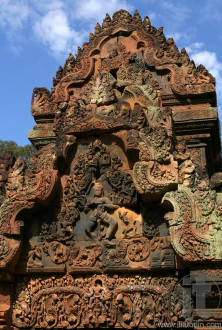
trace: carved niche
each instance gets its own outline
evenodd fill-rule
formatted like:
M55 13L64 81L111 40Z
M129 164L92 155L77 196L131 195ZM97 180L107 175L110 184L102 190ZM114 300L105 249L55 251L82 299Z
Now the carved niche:
M27 167L22 159L13 160L6 154L9 164L2 169L7 173L1 181L2 186L0 216L0 254L1 282L11 286L7 291L9 299L2 309L0 323L12 329L32 329L114 328L157 328L159 323L187 321L183 314L182 289L179 281L185 269L189 271L197 263L221 261L221 194L210 188L209 176L218 166L218 161L208 162L210 142L220 136L206 137L205 131L218 127L218 120L214 115L215 81L203 66L195 67L185 50L179 51L172 39L166 40L161 29L152 27L147 16L143 21L136 10L134 16L122 10L113 15L112 19L107 15L102 25L97 24L94 34L90 34L90 41L79 48L76 58L70 54L63 68L59 67L51 92L44 88L34 88L31 110L37 124L29 134L30 139L38 150L31 158ZM200 125L194 112L198 104L205 114L203 132L195 134L189 125ZM185 110L188 118L183 118Z

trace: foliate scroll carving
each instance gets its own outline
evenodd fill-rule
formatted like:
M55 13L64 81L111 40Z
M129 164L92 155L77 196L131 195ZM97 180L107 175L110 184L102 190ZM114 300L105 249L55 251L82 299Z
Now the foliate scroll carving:
M7 151L3 152L0 156L0 165L1 175L3 175L2 172L5 171L9 171L14 164L16 159L15 160L15 156L13 152L11 151Z
M20 243L18 239L9 238L4 236L5 235L0 235L0 269L2 269L6 268L9 263L11 263L16 260L19 247Z
M221 226L221 216L220 211L222 195L212 190L200 190L192 191L188 188L181 188L179 191L167 193L163 199L163 203L168 202L173 206L174 211L172 212L166 213L165 217L169 222L172 245L177 253L185 260L190 261L217 260L221 260L221 251L219 242L221 241L221 234L220 230Z
M144 198L158 199L166 190L176 189L178 182L178 167L177 163L172 156L172 150L173 146L172 141L172 121L170 108L164 111L156 107L151 107L146 110L146 117L149 123L149 127L142 128L139 133L140 137L139 148L140 146L140 160L134 166L134 181L137 189Z
M32 115L36 118L41 117L53 117L55 113L55 105L53 102L52 94L45 88L35 88L33 91L32 100L31 111Z
M16 191L16 193L23 190L24 188L25 182L25 178L24 180L26 169L27 169L26 164L22 157L20 155L16 160L13 166L10 170L8 174L8 180L5 187L6 191L6 196L9 198L15 194Z
M157 127L146 128L141 130L140 135L141 139L146 146L149 151L150 148L153 152L150 151L150 156L148 153L147 158L150 160L155 160L163 162L167 162L169 160L170 156L170 152L172 148L172 146L170 138L167 133L166 129L158 125Z
M73 170L75 191L87 195L95 182L94 191L96 187L96 195L102 197L103 191L99 192L99 184L102 191L102 182L106 182L110 185L111 191L110 199L113 204L122 205L136 205L136 191L130 174L122 170L123 164L121 160L115 151L110 151L100 140L96 140L89 145L89 150L79 155L74 164ZM107 204L104 199L103 204Z
M115 100L115 95L113 87L112 89L112 84L113 84L115 80L113 76L109 73L108 72L104 72L97 76L97 77L95 81L91 81L88 85L86 85L85 89L83 92L82 98L86 104L96 104L97 106L106 105L114 102Z
M51 105L58 105L58 108L54 107L55 125L57 132L67 127L74 126L76 121L97 113L105 115L109 117L122 116L122 113L118 111L118 105L121 101L128 102L133 111L135 104L146 108L160 105L160 89L164 94L175 93L182 95L211 92L215 90L213 78L202 66L195 68L184 50L179 52L172 38L166 41L161 29L157 30L143 22L135 26L135 21L132 16L130 24L121 19L117 22L114 18L108 23L97 29L95 35L90 37L90 42L84 44L84 49L79 51L76 59L70 54L63 69L60 67L52 94L39 90L40 96L37 101L52 97ZM129 36L115 36L123 30L128 30ZM118 12L124 17L125 17L126 11ZM150 68L155 67L155 73ZM161 80L158 72L161 72ZM150 28L144 30L145 26ZM127 25L122 26L123 22Z
M0 227L2 243L1 259L2 259L1 265L3 268L10 262L13 256L18 254L21 241L20 234L21 227L25 224L21 220L20 215L22 211L27 210L33 208L37 203L41 205L48 205L57 188L58 178L57 171L41 172L33 178L27 180L25 184L19 188L17 193L12 194L11 189L10 192L9 198L5 200L0 209ZM17 189L17 181L9 186L14 188L12 189ZM15 235L19 238L15 240L9 236L15 236ZM15 166L14 170L18 168L15 162ZM21 177L24 179L24 176Z
M97 24L94 34L90 34L89 42L83 44L83 48L78 47L78 53L75 57L70 53L63 68L60 66L54 80L54 86L51 92L44 88L35 88L33 92L32 107L32 112L37 121L37 125L30 135L31 140L38 145L45 140L55 140L55 136L59 136L60 132L69 128L76 134L91 131L94 123L94 132L116 130L117 123L102 124L97 117L105 115L109 121L115 117L122 120L126 123L127 112L132 112L132 118L126 124L135 127L136 109L138 105L146 109L151 106L159 106L164 103L161 100L162 96L172 98L202 95L209 93L213 98L215 93L215 80L202 65L195 67L194 61L190 61L185 49L179 51L172 38L166 40L162 28L157 29L152 26L148 18L138 19L137 14L133 16L122 10L113 15L113 18L105 19L103 25ZM120 106L123 102L128 104L128 108L132 111L127 111ZM140 119L137 127L141 128L145 123ZM90 125L86 125L84 118L89 120L92 116ZM76 126L82 126L82 130ZM77 124L78 120L83 122Z
M0 156L0 207L6 197L6 189L5 185L6 185L8 179L8 175L10 171L16 160L14 155L13 152L9 151L4 151Z
M84 269L92 267L98 268L101 267L102 246L98 244L91 244L84 242L81 247L76 246L72 246L70 250L69 266L69 271L73 269L74 271L79 268L83 270Z
M160 164L156 162L139 162L135 164L134 169L135 185L137 189L144 199L150 198L153 199L158 199L164 192L168 190L175 189L177 186L178 179L177 174L177 162L173 162L167 165L163 164Z
M40 172L41 171L54 170L56 169L57 155L56 148L54 144L50 143L43 147L39 150L34 153L30 158L29 165L29 170L30 168L32 174L36 174Z
M1 214L1 220L0 224L1 228L1 232L5 234L13 234L18 235L21 224L20 222L16 220L17 217L22 210L27 208L28 209L34 206L35 202L43 205L47 205L56 188L57 182L57 171L49 171L41 173L31 180L27 182L27 186L22 187L20 191L16 194L15 192L10 198L5 200L0 210Z
M63 72L63 77L62 82L69 82L76 81L80 83L86 80L92 74L94 66L94 58L91 57L82 59L78 58L76 62L75 60L75 65L71 65L74 67L72 69L69 65L69 70L67 70L67 66L66 66L64 71Z
M109 272L124 270L130 272L137 272L143 270L161 269L163 268L174 269L174 252L171 246L169 236L160 236L150 239L143 237L139 237L119 239L118 238L108 239L105 238L101 240L96 237L90 240L68 241L66 243L57 241L45 242L41 242L30 240L26 247L23 247L23 260L19 262L17 267L20 272L29 272L33 273L53 271L63 273L67 270L70 273L74 273L77 271L82 274L92 272L92 273L105 271Z
M28 279L19 279L17 283L12 317L13 325L20 329L29 328L62 328L73 329L79 327L99 328L103 327L108 328L117 328L122 327L126 329L131 329L137 327L141 327L156 328L161 323L169 321L172 317L176 320L184 320L184 318L179 316L182 310L182 304L179 304L175 310L174 306L175 298L174 288L177 283L177 279L175 276L167 277L143 276L131 277L115 275L110 276L106 275L95 275L91 277L85 276L74 277L70 275L65 276L45 277L32 277Z
M109 47L104 46L104 41L107 36L113 35L114 31L128 31L129 35L127 38L123 36L118 39L120 39L126 54L129 50L133 51L137 50L145 49L145 53L144 57L147 64L161 70L170 70L172 73L171 84L175 90L180 92L181 89L175 88L178 81L180 86L184 86L185 93L194 93L199 87L199 93L214 89L212 77L202 65L196 68L184 49L179 51L172 38L166 40L163 33L163 29L155 29L146 16L143 22L140 17L139 20L125 11L121 10L108 20L105 19L102 28L98 23L95 30L95 34L90 34L90 42L84 44L83 50L79 50L76 60L70 54L63 71L59 70L58 78L56 84L61 80L65 81L65 75L70 80L76 81L87 78L87 74L84 74L84 63L90 73L91 64L86 65L86 60L94 58L102 52L103 63L108 60L110 61L110 68L114 68L112 65L114 59L120 57L121 51L121 46L114 42L110 43ZM122 57L117 66L117 68L121 66L123 59ZM180 68L183 63L185 70ZM123 39L128 39L128 43ZM109 44L109 40L106 42Z
M191 153L188 149L186 145L186 140L183 138L179 138L178 137L177 142L175 146L175 149L173 153L174 159L180 161L178 162L182 162L189 159L191 155Z
M26 264L26 269L31 272L48 271L46 272L53 271L63 273L67 267L69 272L74 272L77 270L83 273L86 271L97 271L102 269L102 246L97 243L93 243L85 241L80 242L75 244L68 242L66 245L57 241L47 242L39 242L29 241L30 248L28 252L28 257L24 260Z
M112 240L112 242L106 241L104 243L103 260L103 264L106 270L119 269L124 269L130 270L139 268L144 269L150 268L150 263L149 259L150 251L150 242L145 238L135 238L128 240Z
M195 170L196 168L194 164L191 160L185 160L179 167L179 183L184 185L186 187L193 187L195 183Z
M179 58L181 54L177 53L179 55L178 59L174 58L169 59L169 55L166 57L161 56L158 58L153 54L151 49L146 49L144 56L146 62L149 66L154 65L157 71L161 71L166 70L168 73L168 78L170 82L170 86L173 93L177 94L182 96L191 95L203 94L207 92L214 92L215 88L215 81L211 74L208 72L204 66L200 65L196 68L194 62L189 59L184 65L183 67L177 66L181 60ZM162 49L158 53L162 55Z

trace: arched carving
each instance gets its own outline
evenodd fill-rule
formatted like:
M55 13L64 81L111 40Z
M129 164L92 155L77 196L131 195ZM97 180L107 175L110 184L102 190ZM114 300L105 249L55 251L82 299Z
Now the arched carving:
M212 146L219 137L215 98L215 80L202 65L196 68L184 49L179 51L172 38L166 40L162 28L155 29L147 16L142 20L137 10L132 17L126 10L120 10L111 17L107 14L102 24L98 24L76 56L69 54L64 66L58 68L51 92L44 88L34 88L31 109L37 124L28 136L39 150L31 157L28 169L22 158L12 159L8 156L8 165L0 158L0 227L0 258L1 280L9 281L15 279L15 295L11 304L12 320L7 322L17 329L42 328L46 329L103 328L156 328L165 322L185 322L183 300L183 283L179 281L182 271L192 271L192 267L205 267L206 262L221 263L221 193L210 188L209 174L214 171L218 163L218 152ZM209 161L210 151L216 158ZM215 188L219 189L220 185L214 182Z

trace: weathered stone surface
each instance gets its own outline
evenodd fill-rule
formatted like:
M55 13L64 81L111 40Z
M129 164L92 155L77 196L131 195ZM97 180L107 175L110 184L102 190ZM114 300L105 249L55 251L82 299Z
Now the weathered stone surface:
M38 150L31 158L28 168L21 158L15 160L11 154L0 155L0 275L0 296L5 295L4 300L0 301L0 323L7 328L11 325L16 329L126 328L156 328L165 322L187 322L183 297L185 284L182 280L185 275L209 272L222 262L221 236L222 232L222 209L221 176L220 169L219 126L215 101L215 80L202 65L196 67L183 48L180 53L172 38L166 41L162 29L153 28L147 16L143 22L137 10L133 16L122 9L114 14L112 20L107 14L102 25L96 24L95 34L90 34L90 41L79 48L76 58L70 54L63 68L59 67L51 92L44 88L34 88L31 110L37 124L28 136ZM197 318L197 309L192 301L190 320ZM219 314L214 311L210 320L214 322ZM3 283L7 283L7 291L3 290ZM221 308L213 303L212 309ZM8 289L14 287L14 294ZM216 295L214 287L211 294Z
M5 151L7 152L3 152L0 156L0 205L2 204L6 196L6 191L5 186L7 182L10 169L11 169L15 162L15 158L14 154L10 151Z
M127 329L136 327L149 328L156 328L159 323L169 322L170 319L186 321L181 315L182 305L178 300L176 310L174 306L176 299L175 295L172 291L178 279L175 275L167 276L169 277L140 275L134 276L114 275L105 275L81 276L75 277L70 275L49 277L30 277L28 282L20 278L18 279L16 293L16 302L14 306L12 317L13 323L18 329L35 328L65 328L72 329L77 327L82 328L110 328L114 327Z

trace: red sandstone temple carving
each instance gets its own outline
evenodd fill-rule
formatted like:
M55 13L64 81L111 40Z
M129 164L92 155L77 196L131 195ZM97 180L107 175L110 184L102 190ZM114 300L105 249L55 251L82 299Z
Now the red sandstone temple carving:
M89 42L82 45L75 59L71 53L63 68L59 67L51 92L44 88L34 88L31 110L37 124L29 133L29 138L38 150L31 158L28 168L22 158L15 159L11 152L0 155L0 329L7 329L142 328L157 328L168 322L195 322L219 322L222 318L222 312L220 287L222 279L222 202L220 164L220 139L215 88L215 80L201 64L197 68L184 49L179 51L172 38L166 40L162 28L155 29L147 16L143 21L136 10L133 17L123 9L114 14L112 19L107 14L102 25L96 24L95 33L90 33ZM187 278L191 287L198 275L204 277L204 282L211 290L206 290L205 305L201 311L193 294L189 298L186 307L184 295Z

